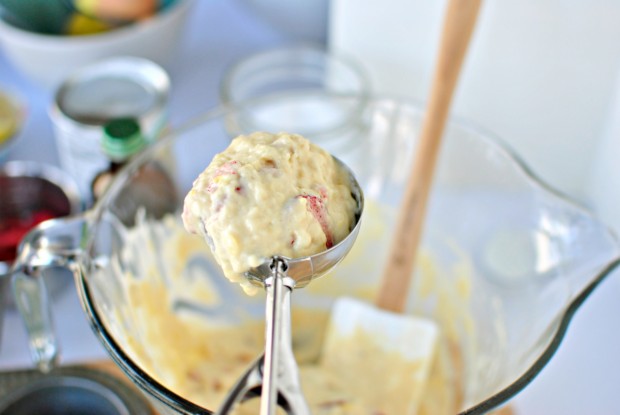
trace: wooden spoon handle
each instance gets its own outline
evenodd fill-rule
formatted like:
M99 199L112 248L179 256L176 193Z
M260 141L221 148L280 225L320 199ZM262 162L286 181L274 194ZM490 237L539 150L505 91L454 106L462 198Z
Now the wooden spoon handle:
M413 265L422 231L427 201L432 182L433 174L442 135L460 70L475 24L481 0L450 0L445 14L438 58L436 65L428 106L419 140L415 158L401 204L390 251L376 302L378 307L401 313L405 308L412 276Z

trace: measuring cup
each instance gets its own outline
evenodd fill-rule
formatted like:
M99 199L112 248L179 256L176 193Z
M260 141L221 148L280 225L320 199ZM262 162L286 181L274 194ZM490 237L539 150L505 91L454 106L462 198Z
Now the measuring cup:
M463 121L451 120L446 130L428 210L427 221L406 312L432 318L441 331L438 354L443 365L432 369L433 387L427 387L419 414L483 414L506 402L526 386L554 355L576 310L617 265L620 252L618 241L610 230L586 210L543 183L499 140ZM141 307L124 287L126 282L152 279L162 287L162 292L181 296L183 314L199 308L192 321L234 326L245 318L263 319L262 298L251 298L225 280L199 240L201 249L181 254L167 226L180 211L184 196L210 159L230 144L226 121L238 111L251 112L254 104L249 102L243 107L218 108L176 129L138 157L122 171L101 200L92 209L81 215L42 223L22 241L20 253L11 270L15 298L26 321L35 362L44 370L56 365L59 352L45 290L46 269L57 264L72 269L81 304L94 332L112 358L162 414L210 414L222 403L205 401L202 393L178 387L165 375L177 374L166 359L174 357L179 364L190 357L187 341L196 337L197 324L184 331L175 325L159 337L149 337L148 326L157 319L140 319ZM414 104L378 96L370 101L360 122L358 145L341 153L322 142L322 146L351 167L365 195L364 220L354 247L329 278L321 278L295 293L294 311L303 306L328 311L334 298L345 294L371 300L385 260L393 223L424 112ZM170 172L176 187L177 212L160 217L147 210L137 212L140 219L134 226L118 220L119 214L136 208L119 196L141 164L170 157L176 161ZM209 293L220 300L205 304L193 302L180 283L198 281L208 282ZM174 318L178 303L161 301L155 307ZM218 380L217 373L207 371L191 374L206 382ZM334 105L357 97L330 95ZM293 339L294 347L315 337Z

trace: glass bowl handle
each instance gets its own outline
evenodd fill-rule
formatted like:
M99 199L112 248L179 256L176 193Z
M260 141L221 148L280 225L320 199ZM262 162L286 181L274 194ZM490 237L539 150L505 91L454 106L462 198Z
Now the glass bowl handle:
M56 366L59 354L59 350L53 326L51 304L44 277L47 269L60 266L69 269L75 275L79 274L81 261L85 258L85 251L84 246L89 230L89 222L84 215L50 220L41 223L27 234L22 241L18 249L18 255L8 274L11 278L15 304L24 322L28 334L30 351L34 362L40 371L47 372Z

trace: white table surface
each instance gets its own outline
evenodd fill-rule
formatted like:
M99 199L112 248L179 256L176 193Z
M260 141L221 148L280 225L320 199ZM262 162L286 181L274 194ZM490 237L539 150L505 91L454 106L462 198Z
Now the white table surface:
M538 415L548 414L577 415L588 414L605 415L620 414L620 332L617 320L620 315L620 276L615 271L594 293L576 315L558 352L538 377L511 402L517 414ZM242 0L215 0L211 1L198 1L190 19L178 59L169 68L173 86L170 103L170 117L172 126L210 109L218 103L218 87L225 68L234 61L257 50L290 42L290 36L275 29L252 13ZM57 164L58 159L47 109L51 101L51 93L34 85L15 71L0 50L0 85L16 89L26 98L29 110L28 117L20 139L10 154L8 159L33 160ZM105 357L105 352L91 331L82 312L68 274L67 286L55 300L54 308L57 333L61 343L63 363L73 363ZM31 366L24 329L14 310L7 310L5 318L0 347L0 369Z

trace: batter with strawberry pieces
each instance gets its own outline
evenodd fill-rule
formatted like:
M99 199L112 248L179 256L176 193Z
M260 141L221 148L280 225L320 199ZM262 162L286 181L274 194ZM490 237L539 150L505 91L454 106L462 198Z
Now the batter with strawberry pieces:
M258 132L235 138L226 150L218 154L195 181L184 202L183 221L187 230L205 237L226 277L235 282L239 282L247 293L252 294L255 289L244 276L245 271L258 266L274 255L297 258L313 255L334 246L348 235L355 222L356 201L352 195L349 173L327 152L303 137L295 134Z

